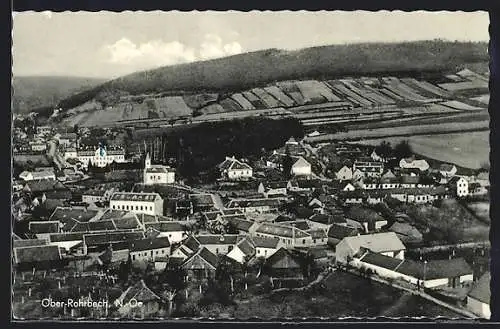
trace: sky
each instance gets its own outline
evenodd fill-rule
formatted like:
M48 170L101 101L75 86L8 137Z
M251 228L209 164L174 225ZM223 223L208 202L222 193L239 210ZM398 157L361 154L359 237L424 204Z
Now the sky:
M366 42L392 42L439 39L454 41L489 41L488 29L489 19L487 12L396 12L382 11L377 12L359 11L351 12L331 11L309 12L305 11L261 12L214 12L177 12L129 12L118 13L110 12L27 12L13 13L12 49L13 74L19 76L44 75L113 78L137 71L163 66L217 58L247 52L272 48L291 50L314 46Z

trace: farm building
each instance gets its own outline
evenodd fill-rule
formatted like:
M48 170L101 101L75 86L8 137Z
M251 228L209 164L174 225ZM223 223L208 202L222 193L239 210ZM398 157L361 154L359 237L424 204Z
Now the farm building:
M253 169L247 164L243 162L238 160L234 157L228 157L218 166L221 174L221 179L238 180L246 180L252 178L253 174Z
M391 232L380 233L364 235L348 236L342 239L335 247L336 261L342 263L346 263L348 259L355 256L359 252L362 247L372 252L399 259L404 259L404 253L406 248L402 242L395 233Z

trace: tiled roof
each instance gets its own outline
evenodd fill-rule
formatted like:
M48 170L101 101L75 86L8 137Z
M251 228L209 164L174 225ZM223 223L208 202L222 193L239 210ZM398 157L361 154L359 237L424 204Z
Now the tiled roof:
M47 245L47 241L46 240L38 239L22 239L20 240L13 240L13 248L28 247L36 246Z
M238 160L233 158L226 158L220 165L219 163L219 168L222 170L239 170L252 169L249 165Z
M313 230L309 230L308 232L314 240L315 239L322 239L327 237L327 235L325 231L321 229L317 229Z
M149 288L146 285L143 280L134 285L128 288L118 299L125 305L133 299L139 302L161 301L161 298Z
M328 236L336 239L341 240L344 238L348 236L354 236L358 235L358 230L355 228L343 225L333 224L331 225L328 231Z
M60 221L31 221L29 224L29 230L30 232L35 234L46 233L55 233L59 232Z
M399 259L372 252L366 252L366 254L365 255L361 257L361 260L366 263L381 267L388 269L393 270L397 269L404 261L404 260Z
M280 241L279 238L263 237L259 237L255 236L251 238L251 239L255 247L264 248L277 248L278 245Z
M82 232L77 232L79 233L62 233L50 234L49 238L51 242L56 242L75 241L83 241L83 235L86 233Z
M232 216L228 218L228 222L237 229L240 230L247 232L248 232L251 226L254 225L255 222L243 219L237 218Z
M282 202L282 201L275 199L234 199L229 202L227 209L228 208L239 208L260 207L279 207L279 206Z
M269 266L274 269L293 269L298 270L300 269L300 265L297 258L292 255L289 251L284 248L280 248L280 249L270 256L266 261Z
M83 238L85 245L93 245L106 244L114 242L127 241L131 241L145 238L143 232L134 231L136 232L109 232L93 234L85 234Z
M160 232L182 232L186 231L185 227L180 223L178 222L164 221L162 222L150 223L146 223L145 226L146 229L151 227L152 228Z
M343 240L347 242L350 247L357 252L361 247L368 249L374 252L384 252L404 250L407 248L404 245L394 232L388 232L384 233L379 233L364 235L360 235L349 237L345 237Z
M243 237L240 235L236 235L227 234L223 235L200 235L196 236L196 238L202 246L205 245L236 245L238 241L240 241Z
M70 219L74 219L80 222L86 222L98 215L98 210L88 210L77 208L62 208L58 207L52 214L48 220L55 221L60 221L64 223Z
M15 248L13 249L14 255L14 259L17 264L22 263L29 263L45 261L53 261L60 260L61 256L60 251L58 246L48 245L41 245L43 246L38 246Z
M33 193L45 192L57 190L67 190L67 187L63 184L57 180L51 179L43 179L39 180L33 180L26 182L25 186Z
M162 237L158 238L146 239L135 240L130 243L130 250L133 251L140 251L158 249L169 247L170 245L169 239L166 237Z
M254 246L249 239L242 239L237 245L240 250L247 256L253 256L255 253L255 248Z
M211 252L206 248L203 247L194 254L184 262L183 267L187 269L196 269L200 270L209 268L214 270L217 266L218 260L216 255Z

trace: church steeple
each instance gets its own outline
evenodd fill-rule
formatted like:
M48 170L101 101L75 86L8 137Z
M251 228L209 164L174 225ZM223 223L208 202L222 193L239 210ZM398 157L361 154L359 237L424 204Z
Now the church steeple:
M149 152L148 152L145 159L145 169L147 169L151 167L151 158Z

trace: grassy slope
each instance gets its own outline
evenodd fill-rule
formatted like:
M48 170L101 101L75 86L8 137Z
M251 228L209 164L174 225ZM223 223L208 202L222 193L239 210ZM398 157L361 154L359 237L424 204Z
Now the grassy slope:
M94 88L64 100L60 105L64 108L72 108L97 96L99 92L120 90L132 94L166 91L201 92L240 91L280 80L313 78L324 79L350 75L367 75L384 74L412 76L420 76L440 72L453 72L467 63L488 62L487 43L466 43L435 41L422 41L420 42L385 44L360 44L314 47L291 52L272 49L237 55L219 59L165 67L136 73L107 82Z
M13 96L12 99L14 112L21 113L26 113L38 108L49 106L55 106L60 100L68 97L74 94L103 83L105 79L99 79L75 77L26 76L24 77L14 77L12 83Z

